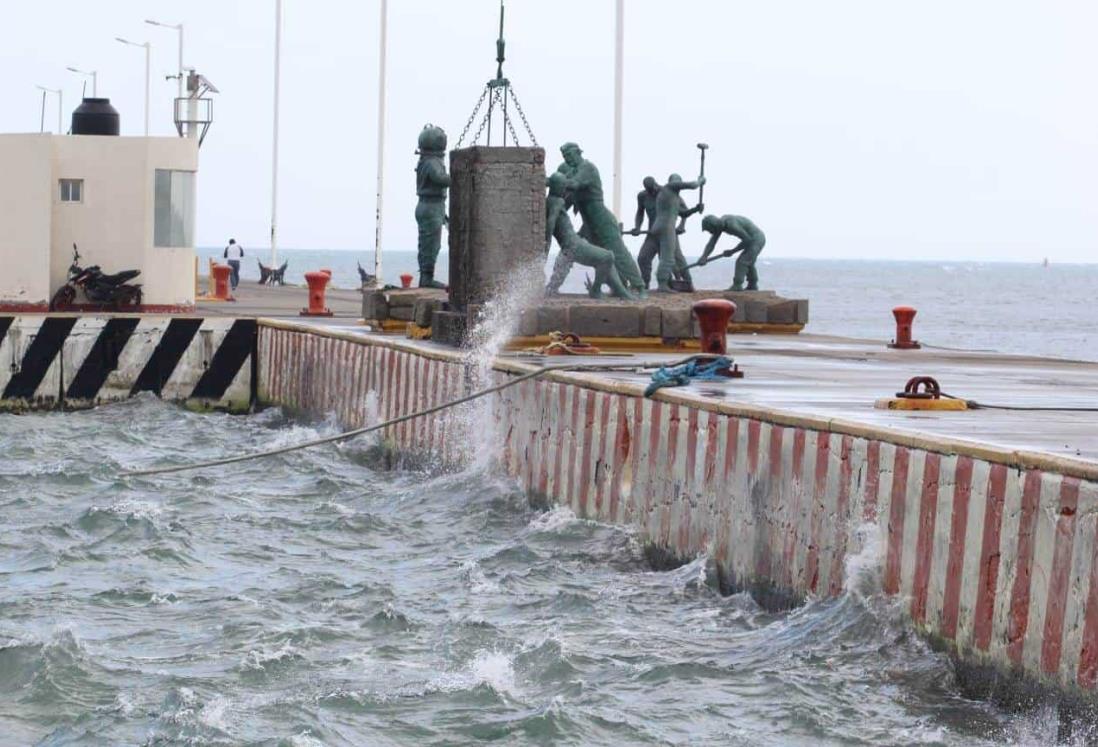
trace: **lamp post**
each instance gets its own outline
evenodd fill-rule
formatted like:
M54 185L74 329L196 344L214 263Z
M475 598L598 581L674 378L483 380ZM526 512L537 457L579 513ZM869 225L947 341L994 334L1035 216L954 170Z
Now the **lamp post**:
M120 37L116 37L117 41L125 45L144 48L145 52L145 123L144 133L147 138L149 135L149 123L150 79L151 44L149 42L139 43L130 41Z
M58 115L57 134L63 134L62 123L63 96L62 89L54 89L45 87L40 85L36 85L37 88L43 91L42 114L41 118L40 131L44 131L44 122L45 94L50 93L57 94L58 98Z
M178 72L177 70L178 93L177 98L183 98L184 94L184 86L185 74L183 60L184 38L184 26L182 23L176 24L169 24L147 19L144 23L154 26L165 28L172 29L178 32Z
M614 129L613 142L613 157L612 202L614 214L620 221L622 205L622 136L623 114L623 80L624 14L624 0L616 0L615 45L614 108L613 125Z
M97 71L87 71L70 66L66 68L69 71L91 78L92 84L92 96L93 98L97 97Z
M384 157L386 114L386 73L387 51L387 0L381 0L380 6L379 55L379 65L377 142L377 184L375 240L375 283L377 288L383 288L382 271L383 205Z
M274 56L273 109L272 154L271 209L270 241L271 245L271 265L272 269L277 267L277 193L279 142L279 106L280 84L280 64L282 17L282 0L275 0L275 33Z

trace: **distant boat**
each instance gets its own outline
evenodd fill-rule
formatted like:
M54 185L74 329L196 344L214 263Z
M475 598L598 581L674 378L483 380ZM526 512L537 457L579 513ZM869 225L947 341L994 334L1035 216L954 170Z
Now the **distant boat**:
M1049 261L1047 257L1043 259L1043 267L1048 269L1049 265Z

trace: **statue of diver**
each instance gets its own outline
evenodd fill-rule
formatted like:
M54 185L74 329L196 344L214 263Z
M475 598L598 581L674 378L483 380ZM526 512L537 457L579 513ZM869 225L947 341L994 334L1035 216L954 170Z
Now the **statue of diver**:
M602 298L602 285L607 285L614 296L625 299L634 299L632 295L622 282L616 267L614 254L609 250L595 245L576 234L568 215L565 198L566 188L566 176L558 171L547 178L548 194L546 201L546 253L548 253L553 238L556 238L560 251L553 272L554 280L559 276L558 265L576 263L595 268L594 282L588 286L591 298Z
M718 257L729 257L739 252L735 266L734 279L730 290L736 291L745 290L743 281L747 280L746 290L753 291L758 289L758 275L756 267L756 261L766 242L764 233L749 219L743 216L731 215L718 216L710 214L702 219L702 229L712 234L696 266L703 266L710 261L710 257L720 238L724 233L740 238L740 244L721 253Z
M643 180L643 190L637 194L637 209L633 228L629 233L634 236L640 235L642 222L647 215L648 232L636 259L646 288L650 285L653 260L658 254L660 249L660 233L656 231L658 194L662 188L653 177L649 176ZM688 288L693 287L688 265L680 249L677 245L675 253L673 275ZM677 235L684 233L686 219L695 213L701 212L705 207L700 203L692 208L688 208L684 200L678 196L678 224L675 230Z
M560 147L564 160L557 171L565 177L565 205L575 207L584 221L578 236L595 245L608 250L612 253L619 277L627 288L641 298L646 297L646 289L636 262L622 240L620 227L616 219L604 202L600 176L597 167L582 156L582 151L577 144L570 142ZM566 276L571 263L563 262L555 269L547 291L554 294Z
M446 199L451 180L446 170L444 159L446 152L447 136L441 128L428 124L421 131L418 141L419 160L416 170L416 185L418 200L415 216L418 227L418 260L420 276L419 288L446 288L445 284L434 279L436 261L440 251L442 227L448 222L446 211Z

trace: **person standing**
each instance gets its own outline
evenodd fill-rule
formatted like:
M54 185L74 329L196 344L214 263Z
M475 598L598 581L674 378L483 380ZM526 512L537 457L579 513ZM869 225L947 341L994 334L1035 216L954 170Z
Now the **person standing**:
M234 291L238 286L241 261L244 256L244 252L241 245L237 244L234 239L230 239L228 244L224 251L224 257L232 270L231 277L231 287Z

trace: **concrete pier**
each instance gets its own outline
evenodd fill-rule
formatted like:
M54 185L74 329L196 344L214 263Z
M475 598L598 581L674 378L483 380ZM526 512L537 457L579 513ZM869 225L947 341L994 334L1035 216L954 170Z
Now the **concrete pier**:
M876 559L884 593L900 597L915 629L954 654L974 692L991 695L1045 687L1092 706L1098 671L1098 436L1093 413L982 411L907 414L873 409L873 400L897 391L914 374L936 375L946 390L974 400L1014 405L1097 404L1098 365L939 350L889 351L879 344L807 336L795 339L732 339L734 354L748 378L659 391L651 400L642 397L647 375L555 372L495 395L488 415L480 413L473 434L453 411L400 424L384 435L391 451L455 463L465 448L496 450L503 468L537 500L570 506L579 516L634 526L655 549L682 560L709 553L727 590L750 589L763 604L782 606L842 592L846 559L863 550ZM349 428L442 404L469 390L473 368L460 354L437 345L363 333L360 328L260 320L258 344L259 401L319 415L333 413ZM539 366L573 362L500 357L491 369L496 383ZM600 363L669 360L669 355L593 359Z

